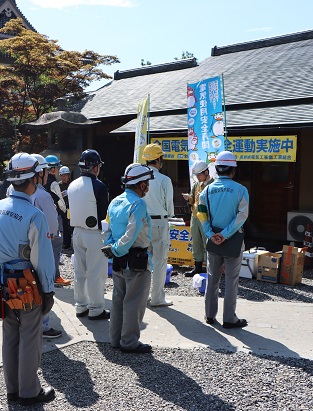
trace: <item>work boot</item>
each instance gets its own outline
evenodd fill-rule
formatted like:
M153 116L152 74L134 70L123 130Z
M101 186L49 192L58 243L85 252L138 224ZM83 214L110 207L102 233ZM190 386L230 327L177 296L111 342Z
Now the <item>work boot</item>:
M202 266L202 262L195 261L195 266L193 270L191 271L185 272L185 277L192 277L196 274L198 273L202 273L203 271Z

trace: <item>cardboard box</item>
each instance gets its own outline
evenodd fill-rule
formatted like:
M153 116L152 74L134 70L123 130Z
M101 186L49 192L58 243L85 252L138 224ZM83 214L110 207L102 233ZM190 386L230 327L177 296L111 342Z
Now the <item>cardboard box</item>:
M306 247L302 248L295 247L286 245L283 246L282 259L280 278L280 283L284 284L293 285L301 283L302 279L304 263Z
M267 251L262 249L262 250L254 248L243 252L243 256L241 266L239 277L240 275L240 277L252 279L257 277L259 255L266 253Z
M275 283L279 282L280 267L281 255L276 253L267 252L260 255L259 258L258 265L257 280L262 281L268 282Z

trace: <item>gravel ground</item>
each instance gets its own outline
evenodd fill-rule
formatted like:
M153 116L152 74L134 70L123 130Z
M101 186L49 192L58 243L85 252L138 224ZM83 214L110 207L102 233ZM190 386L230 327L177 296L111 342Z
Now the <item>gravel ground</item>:
M313 361L301 359L286 359L274 357L259 357L241 353L218 352L208 349L183 350L179 349L155 349L153 354L138 355L134 354L125 354L111 348L109 344L89 343L84 342L51 352L43 355L42 365L40 377L45 384L51 384L56 390L57 399L43 406L32 406L31 410L100 410L119 411L186 410L190 411L251 410L311 411L313 407L312 391L313 387ZM6 408L2 372L0 376L2 409L19 410L26 408L16 405Z
M241 353L232 353L220 350L202 349L185 350L179 349L154 349L153 353L144 355L124 354L104 343L81 342L43 355L40 376L43 384L51 384L56 390L56 400L48 404L28 407L32 410L91 410L124 411L182 410L193 411L246 410L313 411L313 360L263 356ZM313 277L313 270L306 270L302 284L293 287L266 283L240 278L239 297L257 301L286 301L312 303ZM188 268L175 267L179 272L166 287L168 295L202 296L192 286L192 279L185 278L183 274ZM7 406L2 368L0 374L0 410L17 410L28 409L15 404ZM61 268L62 276L73 279L73 271L70 261L71 252L65 252ZM108 279L108 290L112 289L112 279ZM222 297L224 287L222 281L221 292Z
M238 298L241 298L252 301L280 301L313 303L313 268L304 270L302 283L295 286L291 286L280 284L275 284L258 281L252 279L240 278L239 283ZM167 295L190 296L202 296L199 292L192 287L192 278L188 278L184 276L184 272L189 271L191 267L181 267L175 266L174 269L178 274L172 277L170 283L165 286ZM60 267L61 274L64 278L73 279L73 267L70 261L72 251L64 251L63 259L63 263ZM224 297L224 278L222 277L220 285L220 296ZM112 278L109 277L107 283L107 290L111 292L113 285Z

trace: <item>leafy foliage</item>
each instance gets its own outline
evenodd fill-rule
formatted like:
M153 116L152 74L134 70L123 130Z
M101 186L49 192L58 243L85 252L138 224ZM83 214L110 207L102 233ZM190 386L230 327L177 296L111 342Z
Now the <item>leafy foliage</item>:
M194 56L194 54L186 50L187 51L182 51L182 54L180 58L175 57L174 60L186 59L193 58Z
M14 127L11 122L6 119L2 117L0 117L0 181L1 179L2 173L5 166L5 160L9 159L13 154L12 145L13 147L14 141Z
M141 66L148 66L152 64L151 62L147 60L145 63L144 59L141 59Z
M46 36L25 28L22 19L11 19L0 31L0 32L11 37L0 41L0 52L9 56L13 61L12 65L0 66L0 115L8 119L16 119L18 129L23 123L38 119L42 114L52 111L56 99L69 95L78 99L85 95L84 90L92 81L112 78L99 68L100 65L109 65L120 62L116 56L102 55L90 50L82 52L63 50L58 44L56 40L51 40Z

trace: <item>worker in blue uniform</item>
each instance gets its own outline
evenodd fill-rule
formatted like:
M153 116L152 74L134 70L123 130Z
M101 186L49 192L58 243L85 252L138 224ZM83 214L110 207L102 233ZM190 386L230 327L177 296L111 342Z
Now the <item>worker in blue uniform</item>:
M36 158L26 153L20 153L14 155L9 162L6 171L6 178L13 184L13 189L9 197L0 201L0 280L2 287L2 292L5 302L2 306L3 326L3 367L8 401L18 401L25 405L51 401L55 397L54 389L50 387L42 388L37 373L40 364L42 344L42 321L43 315L49 312L53 305L55 268L48 224L43 213L32 205L30 197L35 192L37 185L37 173L40 168ZM31 270L35 270L37 274L36 278ZM39 285L42 290L41 297L39 293Z
M233 180L236 170L237 164L235 155L228 151L222 151L216 156L215 165L218 176L216 180L205 188L200 195L197 215L202 224L203 230L209 242L213 242L215 245L220 246L237 232L241 232L244 224L248 216L249 208L249 199L248 190L244 186ZM234 257L230 257L222 253L208 251L208 263L207 265L208 277L205 296L205 319L207 324L214 324L216 320L216 316L218 309L218 300L219 284L222 272L224 270L225 278L225 291L223 315L223 328L241 328L247 325L246 319L239 319L236 314L236 307L239 276L244 245L242 237L239 242L238 256Z
M122 179L125 188L125 192L113 199L109 206L107 220L109 231L106 242L107 246L102 249L106 256L113 259L113 281L114 285L113 292L110 325L110 339L112 347L119 348L124 352L147 353L152 352L152 347L139 341L140 335L140 327L146 308L151 282L151 275L148 257L148 250L151 246L151 223L146 204L143 198L149 189L149 182L153 177L153 172L149 167L135 163L128 166Z
M60 241L59 227L58 220L58 216L54 202L51 195L47 192L43 186L46 183L48 175L47 171L48 165L44 157L39 154L32 154L37 160L41 169L38 173L38 182L37 189L31 197L32 203L43 212L47 220L49 229L53 252L54 252L54 261L56 269L56 272L59 271L60 256L55 252L54 245L54 241ZM51 339L60 337L62 335L62 331L50 327L50 318L48 313L43 319L43 338ZM58 251L59 246L55 247Z

